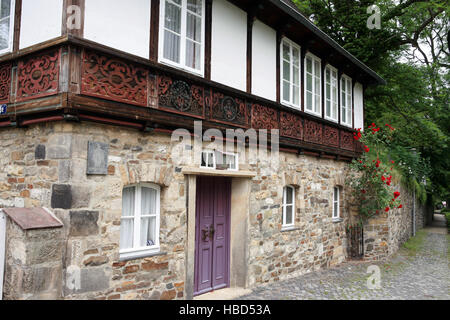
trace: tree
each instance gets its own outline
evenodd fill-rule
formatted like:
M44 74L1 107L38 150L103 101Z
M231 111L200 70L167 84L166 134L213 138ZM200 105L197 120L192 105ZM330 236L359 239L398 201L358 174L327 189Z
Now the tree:
M428 180L427 187L428 193L438 195L443 199L450 199L450 126L449 93L450 78L449 74L450 62L449 42L450 32L449 14L450 4L444 0L376 0L294 0L300 10L318 26L346 49L382 76L388 82L387 86L370 87L366 92L366 126L372 122L391 123L398 130L395 143L391 149L391 157L416 163L417 173L414 177L419 185ZM382 25L380 30L367 28L367 8L375 4L380 8Z

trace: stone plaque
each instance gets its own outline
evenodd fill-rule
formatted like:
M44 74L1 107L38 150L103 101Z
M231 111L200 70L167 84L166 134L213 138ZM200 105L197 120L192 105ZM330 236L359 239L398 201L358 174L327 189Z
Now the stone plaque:
M87 170L87 175L107 175L109 145L104 143L88 141L88 146Z

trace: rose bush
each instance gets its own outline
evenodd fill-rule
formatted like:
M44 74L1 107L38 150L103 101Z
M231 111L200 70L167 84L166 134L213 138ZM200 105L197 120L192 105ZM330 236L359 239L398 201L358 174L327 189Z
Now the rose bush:
M381 147L387 145L395 132L395 128L388 124L383 127L379 127L374 123L364 132L359 128L354 135L354 139L359 141L363 146L364 152L360 158L353 160L350 166L352 170L349 183L354 193L354 197L359 209L360 224L362 225L371 218L379 214L388 213L392 210L398 208L403 208L399 200L400 192L393 190L392 183L392 177L395 161L383 162L380 158L379 151Z

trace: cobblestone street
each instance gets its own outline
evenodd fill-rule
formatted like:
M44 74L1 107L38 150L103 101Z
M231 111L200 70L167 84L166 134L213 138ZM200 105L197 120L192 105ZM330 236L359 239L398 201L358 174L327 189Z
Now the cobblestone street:
M377 300L381 299L396 300L414 300L418 299L439 300L450 300L449 238L447 234L443 216L436 215L434 225L421 231L423 239L415 252L402 247L399 252L387 261L375 263L381 268L381 289L368 289L367 280L369 276L366 269L374 263L361 263L351 262L342 264L338 267L311 273L289 280L255 288L251 294L238 298L244 300L342 300Z

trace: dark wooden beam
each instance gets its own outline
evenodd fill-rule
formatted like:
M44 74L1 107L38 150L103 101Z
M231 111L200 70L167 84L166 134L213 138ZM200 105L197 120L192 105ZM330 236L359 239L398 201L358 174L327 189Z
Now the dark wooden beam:
M251 93L252 91L252 61L253 49L252 51L253 43L253 27L255 19L255 10L251 10L247 15L247 55L246 59L247 65L246 89L247 93Z
M13 52L17 52L19 50L20 40L21 23L22 5L22 0L16 0L15 4L14 25L13 46Z
M283 35L282 31L277 31L276 38L277 45L276 46L276 95L276 99L277 103L281 103L281 43Z
M158 61L158 54L159 28L160 6L160 0L152 0L151 3L151 12L150 35L150 52L149 56L151 61L156 62Z
M211 78L211 69L212 35L212 0L206 0L205 17L205 43L204 60L205 67L204 65L205 73L205 79L210 80Z

